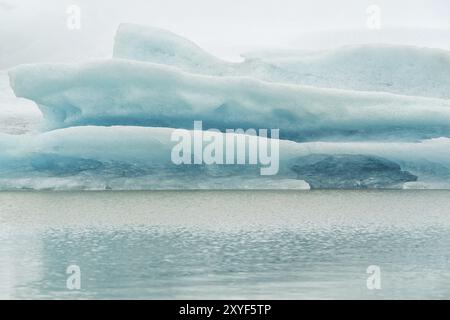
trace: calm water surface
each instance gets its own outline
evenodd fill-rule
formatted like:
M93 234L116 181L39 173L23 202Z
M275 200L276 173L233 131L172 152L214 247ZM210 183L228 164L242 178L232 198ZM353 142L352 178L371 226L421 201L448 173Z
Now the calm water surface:
M450 298L450 191L316 191L308 192L240 191L174 192L22 192L0 193L0 298L63 298L213 299L250 298L254 299L405 298ZM71 291L66 288L67 266L77 264L81 271L81 291ZM366 269L370 264L381 267L381 290L368 290Z

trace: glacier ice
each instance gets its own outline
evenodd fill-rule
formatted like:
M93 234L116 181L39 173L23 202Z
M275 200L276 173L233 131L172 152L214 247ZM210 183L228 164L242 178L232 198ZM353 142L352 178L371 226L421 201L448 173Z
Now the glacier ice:
M114 40L113 57L161 64L174 66L193 73L202 73L212 75L230 75L236 73L235 69L238 64L226 62L206 52L194 43L169 31L158 28L141 26L132 24L121 24L118 29Z
M166 164L176 166L171 160L171 150L177 142L170 140L175 128L165 128L129 126L113 126L109 127L95 126L81 126L54 130L38 134L16 135L0 134L1 159L17 157L27 159L33 154L55 154L66 157L77 157L102 161L118 161L132 163L144 163L160 165ZM395 162L408 162L426 165L430 162L438 163L450 167L450 138L439 138L415 142L311 142L299 143L287 140L279 140L280 163L289 163L296 158L313 154L324 154L335 155L340 154L355 155L359 154L379 156ZM223 133L222 135L238 135L231 133ZM270 138L257 137L257 139L268 139Z
M244 56L249 60L261 61L270 65L274 68L283 71L292 82L322 87L368 91L388 92L405 95L432 97L446 99L450 99L450 52L445 50L409 46L389 45L382 45L370 45L348 46L331 50L312 52L272 52L250 53Z
M21 188L24 181L32 183L35 188L48 188L49 181L58 181L59 188L68 187L87 189L192 189L213 188L224 189L231 188L276 189L283 188L306 189L311 185L329 188L350 188L349 181L355 181L366 188L401 187L403 182L414 181L414 176L429 176L430 180L421 180L421 184L439 181L444 182L450 176L450 139L444 138L428 140L419 143L399 142L386 143L382 142L316 142L300 143L280 140L280 170L277 175L269 178L259 175L259 166L245 165L224 166L218 165L175 165L170 158L171 150L176 142L171 141L172 128L82 126L55 130L35 135L0 135L0 146L4 152L0 155L1 171L0 188ZM311 160L324 155L341 161L324 163L328 170L318 170ZM373 159L377 159L378 170L363 170ZM299 166L303 166L301 174L299 178ZM343 165L341 172L335 169ZM323 180L328 176L328 182Z
M383 45L348 47L322 52L277 52L247 54L244 63L232 63L220 60L188 40L161 29L122 24L116 34L113 58L70 64L43 64L23 65L9 70L10 84L16 96L35 101L45 120L40 132L10 128L0 130L0 189L231 189L388 188L450 188L450 61L448 52L435 49ZM260 176L260 165L175 165L170 157L174 143L170 135L178 128L191 130L195 120L202 120L204 129L281 129L279 173L274 176ZM8 105L4 110L24 106L25 99L12 99L0 86L0 106ZM231 135L222 133L225 139Z
M42 114L36 106L34 102L26 99L17 98L10 86L8 73L5 71L0 71L0 133L19 134L31 132L36 132L39 130L39 126L42 121Z
M343 47L332 50L318 51L284 51L252 52L242 55L246 59L241 63L232 63L218 59L183 37L161 29L130 24L121 24L116 34L113 57L171 65L192 73L222 76L249 76L267 81L279 82L353 90L387 92L405 95L421 96L450 99L450 53L445 50L399 45L356 45Z
M450 100L405 96L385 93L350 91L265 82L245 77L226 77L208 76L186 73L170 66L117 59L69 65L47 64L18 66L10 71L11 84L17 96L31 99L38 104L50 128L86 125L130 125L171 127L191 129L194 120L202 120L207 127L223 130L230 128L280 128L280 138L298 141L335 140L340 138L363 139L396 139L417 140L450 135Z
M0 188L22 188L22 181L32 182L35 189L39 186L48 186L48 180L61 182L67 180L65 186L74 185L83 189L196 189L210 188L227 189L232 188L275 189L308 189L309 185L303 181L293 179L293 173L274 176L270 179L260 175L260 165L177 165L172 162L171 151L176 143L171 138L174 129L168 128L82 126L50 131L37 135L0 135L0 145L4 151L0 157L2 179L0 179ZM234 139L236 134L226 133L226 139Z
M298 158L292 170L297 173L299 179L307 181L311 188L318 189L337 189L353 189L384 188L394 187L409 182L417 181L417 176L402 170L399 164L379 157L363 155L328 155L315 154Z

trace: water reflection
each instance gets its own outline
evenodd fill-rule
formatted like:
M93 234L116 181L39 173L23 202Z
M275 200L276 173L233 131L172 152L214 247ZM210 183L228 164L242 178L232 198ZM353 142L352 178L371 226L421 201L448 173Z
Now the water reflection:
M222 201L242 201L241 220L225 216L227 209L209 213L212 226L198 218L195 208L186 209L167 218L168 210L164 206L173 197L174 206L186 204L177 193L163 194L110 193L110 204L106 205L103 196L92 198L91 194L63 194L56 201L53 195L21 194L27 202L35 202L36 197L48 197L49 205L41 198L37 216L30 211L28 216L11 218L8 209L2 211L2 225L0 254L0 295L7 298L149 298L153 299L258 298L450 298L450 229L446 212L435 206L427 213L407 211L402 214L400 208L386 207L384 214L375 205L373 213L379 220L359 215L349 209L364 206L376 199L390 205L391 194L369 193L358 197L362 202L351 202L352 196L338 197L326 193L300 196L309 207L315 202L314 210L299 212L290 210L291 204L287 203L283 208L272 206L258 212L249 209L252 203L261 203L262 195L252 193L244 202L241 194L195 193L200 202L215 199L218 204ZM136 206L146 206L149 213L157 206L160 212L150 214L134 211L117 213L111 208L120 201L135 201L141 197L148 199ZM82 290L72 291L66 289L66 269L71 263L81 267ZM380 265L382 272L382 290L368 290L366 286L366 268L370 265ZM74 201L78 198L84 205L80 204L79 218L69 217L54 203ZM94 218L86 222L86 203L98 201L96 211L90 211L88 215L101 216L100 205L108 213L110 223ZM414 197L418 201L441 201L442 206L448 194L429 193ZM331 201L335 205L346 204L325 216L318 208ZM401 207L404 200L414 198L409 194L398 193L397 200ZM402 217L406 222L400 225L391 224ZM280 196L275 194L272 203L278 203ZM120 220L123 215L128 215L127 224ZM300 198L295 196L290 200L300 204ZM3 196L4 200L17 200ZM39 211L46 207L48 212Z

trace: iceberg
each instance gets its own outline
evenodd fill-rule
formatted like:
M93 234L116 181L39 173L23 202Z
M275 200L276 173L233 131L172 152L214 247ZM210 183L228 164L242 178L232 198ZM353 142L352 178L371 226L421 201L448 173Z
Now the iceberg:
M206 52L189 40L160 29L122 24L116 35L113 58L70 64L36 64L22 65L9 70L10 85L16 96L22 98L15 106L23 106L26 98L36 103L44 118L42 130L17 130L16 126L0 131L0 190L20 189L81 190L252 189L302 189L450 188L450 141L449 52L432 49L394 46L369 46L349 47L323 52L249 53L243 63L232 63L221 60ZM214 132L221 141L240 139L257 141L270 146L274 139L227 131L239 129L278 129L281 140L277 141L278 158L276 175L262 176L260 164L227 164L197 162L195 148L187 151L186 156L195 161L179 162L172 159L174 147L173 133L180 129L192 136ZM195 130L195 121L202 121L203 128ZM249 154L255 150L246 145L243 153ZM9 103L14 100L7 96L2 101ZM224 153L230 153L229 145L225 145Z
M55 181L54 188L103 189L244 189L300 189L319 188L402 188L407 182L409 187L417 180L423 185L438 183L448 186L450 171L450 139L444 138L428 140L419 143L399 142L315 142L299 143L283 140L279 141L280 169L276 176L260 176L258 165L177 165L171 161L171 151L176 143L170 138L175 129L169 128L81 126L55 130L35 135L0 135L0 145L4 151L0 156L1 170L0 188L7 189L23 188L23 181L28 181L33 188L50 188L49 181ZM225 138L237 135L225 133Z
M20 189L24 180L35 188L50 188L47 182L57 180L60 188L96 189L231 189L309 189L309 185L304 181L293 179L294 173L278 175L268 178L260 175L260 166L251 164L233 165L207 165L203 163L197 165L175 164L171 156L172 151L177 142L172 141L172 134L177 131L173 128L119 127L82 126L50 131L36 135L0 135L0 145L4 151L0 156L1 170L0 189ZM244 135L228 133L223 135L225 139L233 140ZM183 150L190 153L195 156L194 150ZM245 153L250 152L247 146ZM191 132L193 140L195 135ZM224 148L229 148L228 143Z
M205 74L210 75L235 75L238 70L239 64L224 61L208 53L189 40L163 29L130 24L121 24L118 29L114 40L113 57L116 58L155 63L177 67L188 72Z
M200 120L208 127L224 131L229 128L280 128L280 138L299 141L354 139L399 139L416 141L423 139L450 136L450 100L405 96L383 93L350 91L266 82L246 77L225 77L209 76L187 73L173 67L157 64L117 59L112 59L72 65L50 64L22 65L9 71L12 88L17 96L33 100L37 103L50 129L86 125L126 125L168 127L191 129L193 121Z
M450 99L450 52L445 50L399 45L353 45L325 51L286 51L252 52L242 55L246 59L241 63L231 63L217 58L208 53L189 40L165 30L131 24L120 24L115 39L113 56L119 58L170 65L192 73L220 76L247 76L267 81L307 85L318 87L335 88L350 90L388 92L397 94Z
M387 92L404 95L431 97L445 99L450 99L450 52L446 50L409 46L377 44L379 45L367 45L347 46L331 50L312 52L291 52L287 51L273 52L251 53L244 55L249 61L261 61L270 65L285 74L287 79L291 82L314 86L363 91Z

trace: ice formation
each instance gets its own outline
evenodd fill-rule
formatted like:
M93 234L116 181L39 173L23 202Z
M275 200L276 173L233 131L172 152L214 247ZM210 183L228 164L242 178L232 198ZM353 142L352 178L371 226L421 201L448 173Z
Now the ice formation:
M396 183L415 180L412 175L437 175L446 180L450 174L450 139L445 138L430 140L419 143L314 142L308 143L298 143L290 141L280 141L280 170L278 175L271 178L260 176L258 166L243 165L227 166L202 165L192 166L175 165L170 158L171 150L174 144L171 140L172 128L122 127L83 126L50 131L37 135L0 135L0 146L3 151L0 158L2 177L0 187L11 183L11 176L20 181L24 179L40 180L66 178L69 184L79 180L86 182L86 188L122 189L135 183L135 188L142 186L153 189L166 188L225 188L229 187L237 188L243 184L255 188L279 188L282 182L298 179L300 165L303 169L301 179L313 184L329 175L328 187L349 188L348 181L371 180L365 187L391 187ZM311 155L325 155L339 157L345 169L339 173L328 162L328 171L315 169L311 164ZM367 165L367 161L375 158L380 160L378 169L387 164L388 170L377 170L372 167L368 172L358 172ZM292 182L290 188L307 188L308 184L299 180L296 185ZM406 172L397 169L398 163ZM386 174L390 175L390 181L385 179ZM309 165L308 172L303 171Z
M297 163L291 169L298 174L298 179L306 180L312 188L319 189L339 188L352 189L383 188L391 187L408 182L412 182L417 180L418 177L406 171L402 171L400 165L394 162L379 157L363 155L328 155L315 154L298 158Z
M115 37L113 53L113 57L140 61L149 62L178 67L189 72L213 75L231 75L237 72L237 68L239 64L230 63L222 60L204 51L194 43L184 38L165 30L151 27L144 27L132 24L121 24L119 27Z
M357 46L349 46L323 52L292 52L256 53L245 55L249 61L262 61L288 74L291 82L322 87L368 91L388 92L405 95L432 97L446 99L450 99L450 52L438 49L393 45L361 45Z
M387 46L368 46L343 48L328 52L252 54L242 63L229 63L212 56L188 40L163 30L125 24L120 26L115 39L114 58L74 64L40 64L19 66L9 71L10 83L15 95L35 101L44 116L43 132L18 135L0 134L0 189L179 189L242 188L265 189L354 188L450 188L450 61L448 52L433 49ZM261 176L258 165L176 165L170 159L174 144L170 135L178 128L192 130L194 120L202 120L205 128L216 128L220 130L242 128L280 128L280 154L279 173L274 176ZM225 139L231 135L222 133Z
M395 95L384 93L336 90L265 82L245 77L227 77L207 76L188 73L164 65L116 59L112 60L101 60L82 64L60 65L49 64L20 66L10 71L11 84L17 96L31 99L38 104L51 129L79 125L127 125L160 126L191 129L194 120L203 120L205 126L222 130L229 128L279 128L281 138L299 141L308 141L320 139L334 140L343 137L354 139L388 138L416 140L450 135L450 100Z
M23 134L29 132L37 132L40 123L42 123L42 114L36 106L35 103L29 100L17 98L14 94L12 89L10 86L8 74L6 71L0 71L0 133L19 134Z
M353 90L389 92L399 94L450 99L450 52L445 50L395 45L369 45L349 46L326 51L286 51L258 52L244 54L245 61L241 63L230 63L212 56L188 40L165 30L129 24L122 24L117 31L114 49L114 57L170 65L175 66L188 72L220 76L251 76L260 80Z

